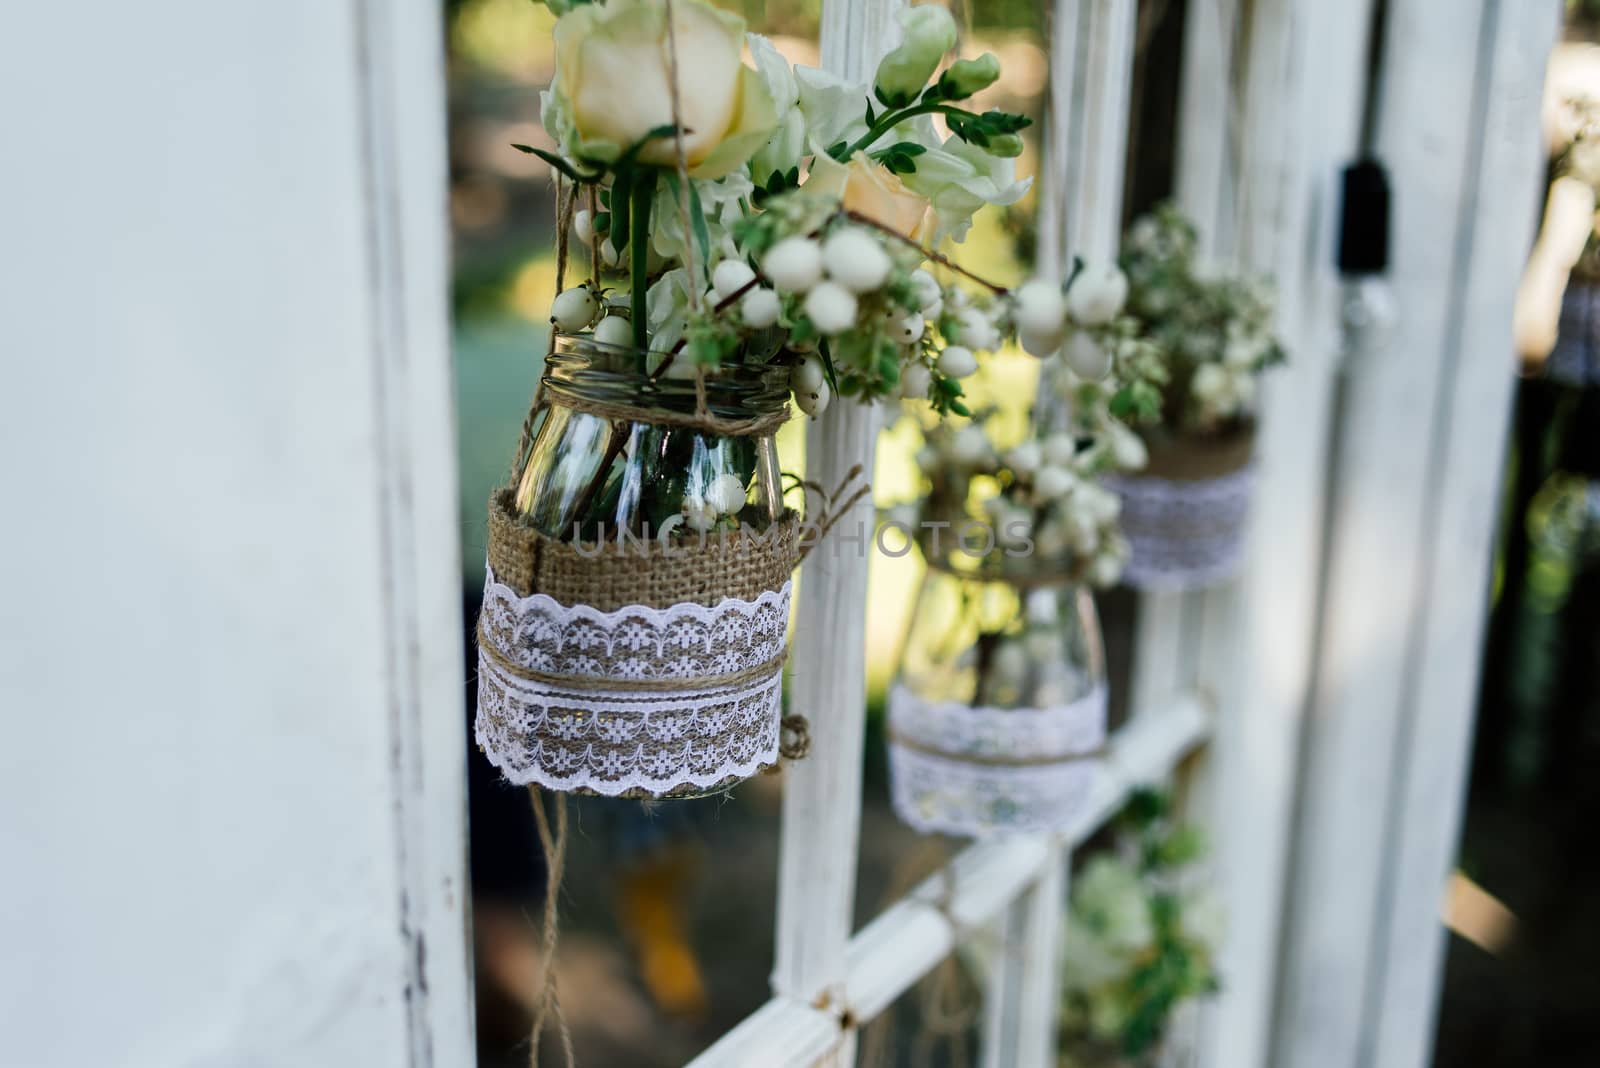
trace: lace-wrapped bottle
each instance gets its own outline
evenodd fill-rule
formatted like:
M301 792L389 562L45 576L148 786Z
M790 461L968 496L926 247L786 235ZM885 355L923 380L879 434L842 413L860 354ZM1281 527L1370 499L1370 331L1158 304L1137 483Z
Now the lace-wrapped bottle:
M1071 824L1084 802L1106 737L1105 660L1092 594L1068 572L1054 569L1032 577L984 565L960 552L933 557L918 598L898 676L888 701L891 792L896 811L909 825L926 832L979 836L995 832L1056 830Z
M1163 428L1145 432L1150 459L1146 468L1136 475L1109 475L1105 482L1122 497L1121 523L1132 550L1122 581L1135 588L1150 591L1177 592L1207 588L1232 579L1241 565L1254 479L1252 456L1254 437L1252 426L1243 426L1228 432L1210 435L1171 432Z
M784 509L773 436L788 414L784 373L764 366L727 368L698 387L694 379L653 378L640 368L660 360L579 337L559 337L546 365L540 400L530 418L518 478L491 499L488 571L479 634L478 744L511 782L614 796L687 796L724 788L777 762L783 662L798 518Z

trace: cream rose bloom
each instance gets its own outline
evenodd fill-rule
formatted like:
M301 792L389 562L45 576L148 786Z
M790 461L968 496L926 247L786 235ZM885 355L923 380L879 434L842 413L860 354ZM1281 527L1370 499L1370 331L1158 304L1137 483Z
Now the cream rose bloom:
M658 0L612 0L576 7L557 21L554 33L557 69L546 112L547 125L566 150L581 158L611 160L654 130L672 123L670 58L665 5ZM741 63L744 21L701 0L674 0L673 19L684 149L692 175L703 178L719 178L745 164L770 138L778 122L773 100L759 73ZM649 142L638 154L642 162L669 167L676 162L676 150L670 137Z
M804 188L807 192L838 198L845 209L856 212L915 240L924 240L929 228L929 199L907 188L900 178L862 152L858 153L845 165L819 151L815 156Z

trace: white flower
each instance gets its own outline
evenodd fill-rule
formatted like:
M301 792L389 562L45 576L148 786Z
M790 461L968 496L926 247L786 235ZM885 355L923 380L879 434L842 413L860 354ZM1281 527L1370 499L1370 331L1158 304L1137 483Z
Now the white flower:
M838 283L823 280L810 289L804 301L804 311L821 335L832 337L842 333L855 324L858 308L856 296Z
M925 237L928 200L905 185L899 177L861 151L846 163L839 163L822 151L813 158L810 171L803 187L808 193L837 198L842 208L857 213L916 241Z
M778 123L770 139L751 159L750 170L760 184L765 185L775 171L786 173L798 167L806 153L806 117L799 107L800 95L798 81L788 62L766 37L749 33L746 39L757 68L775 105Z
M1077 331L1066 342L1064 356L1068 366L1082 378L1093 381L1103 378L1111 369L1111 355L1108 350L1091 336L1083 331Z
M1041 523L1035 534L1035 550L1042 557L1057 557L1066 553L1071 546L1065 531L1059 522L1052 520Z
M790 379L791 388L797 393L814 393L826 383L825 367L818 356L810 355L791 372Z
M837 230L827 238L822 247L823 267L829 278L855 293L872 292L882 287L893 267L890 258L880 242L858 228L848 227Z
M633 343L632 325L629 319L615 315L608 315L595 326L593 335L596 342L617 347L630 347Z
M951 378L964 378L976 372L978 366L975 356L968 348L958 345L952 345L945 348L937 360L938 371Z
M614 0L572 8L555 25L556 73L550 94L556 106L546 114L546 125L570 155L610 161L645 138L651 130L673 122L666 8L649 0ZM774 102L760 74L741 63L745 23L702 0L675 0L672 31L676 46L683 148L694 175L713 178L738 170L771 138L777 118ZM673 138L658 138L645 144L637 156L643 162L664 167L676 163L676 149Z
M901 371L901 392L903 396L914 399L927 399L932 379L930 370L922 363L910 363Z
M1060 334L1065 326L1066 300L1057 284L1036 278L1025 283L1014 294L1014 319L1019 332L1026 332L1036 336L1046 337Z
M796 402L804 413L814 418L821 415L827 408L831 400L831 389L825 380L814 390L806 392L796 392L795 397Z
M781 314L781 302L775 290L763 287L757 287L746 293L740 302L741 318L745 326L756 329L771 326L778 322Z
M722 514L737 514L746 504L746 494L743 482L734 474L726 473L717 477L708 489L706 495L706 502Z
M940 142L930 120L912 124L915 139L928 150L916 158L917 172L903 176L905 186L929 199L934 209L935 223L932 240L936 243L947 236L959 242L966 236L974 213L986 205L1005 206L1015 203L1025 195L1032 179L1015 180L1015 159L992 156L982 148L953 137Z
M1046 465L1039 470L1034 480L1034 492L1042 500L1053 500L1061 498L1072 491L1076 480L1072 473L1064 468L1051 465Z
M813 240L798 236L784 239L768 250L761 263L763 273L778 290L785 292L805 292L818 284L822 274L822 258L820 246Z
M1184 933L1194 942L1213 950L1220 946L1226 934L1226 910L1220 898L1208 888L1201 888L1183 896L1181 900L1181 923Z
M724 259L715 266L712 275L712 286L718 299L727 299L755 279L755 272L741 259Z
M1085 266L1071 284L1066 295L1067 308L1073 320L1080 325L1092 326L1108 324L1121 312L1127 296L1127 279L1113 263Z
M904 107L920 94L947 51L954 47L956 40L956 25L948 11L938 5L921 5L902 10L898 17L902 32L902 42L882 58L877 69L874 85L878 96L890 107Z
M1135 955L1153 942L1155 932L1145 891L1137 872L1112 857L1100 856L1090 860L1074 882L1072 896L1074 912L1082 925L1097 932L1113 951Z
M600 303L595 293L585 284L565 290L556 296L551 305L551 321L559 332L573 333L586 328L593 322L600 309Z
M1036 441L1029 440L1019 444L1008 453L1006 458L1007 464L1012 470L1020 474L1031 474L1039 468L1043 458L1043 447Z

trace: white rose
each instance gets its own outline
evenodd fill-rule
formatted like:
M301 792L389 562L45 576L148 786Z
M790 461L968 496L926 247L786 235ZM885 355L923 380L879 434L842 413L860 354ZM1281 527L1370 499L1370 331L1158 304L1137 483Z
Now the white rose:
M656 128L673 124L672 96L666 10L659 0L613 0L605 4L583 4L563 15L555 25L556 69L549 120L559 143L577 157L612 161ZM695 177L717 178L737 170L769 140L778 122L774 100L761 76L740 61L744 40L744 21L701 0L675 0L673 11L683 149ZM673 166L678 158L673 138L658 138L644 145L637 158L648 165Z

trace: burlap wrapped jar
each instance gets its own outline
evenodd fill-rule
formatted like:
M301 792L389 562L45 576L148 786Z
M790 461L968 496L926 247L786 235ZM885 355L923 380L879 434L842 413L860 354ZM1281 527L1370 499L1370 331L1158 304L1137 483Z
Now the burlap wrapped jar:
M1125 584L1145 591L1176 592L1206 588L1233 578L1240 566L1254 481L1253 455L1254 429L1248 426L1217 435L1175 434L1162 430L1147 436L1149 463L1137 474L1108 476L1106 482L1122 499L1121 525L1132 549L1122 577Z
M650 376L637 354L579 337L561 337L555 343L525 435L517 484L498 491L490 501L488 568L479 627L478 745L510 781L563 791L637 797L687 796L727 787L778 762L782 675L793 570L798 560L799 518L784 508L773 436L787 415L785 375L778 369L731 370L703 382Z
M1106 740L1107 712L1104 652L1092 595L1072 572L1050 568L1027 577L1003 566L975 566L958 551L944 558L931 557L888 706L888 738L891 796L899 818L919 831L974 837L1010 832L1053 832L1071 827L1086 805Z

